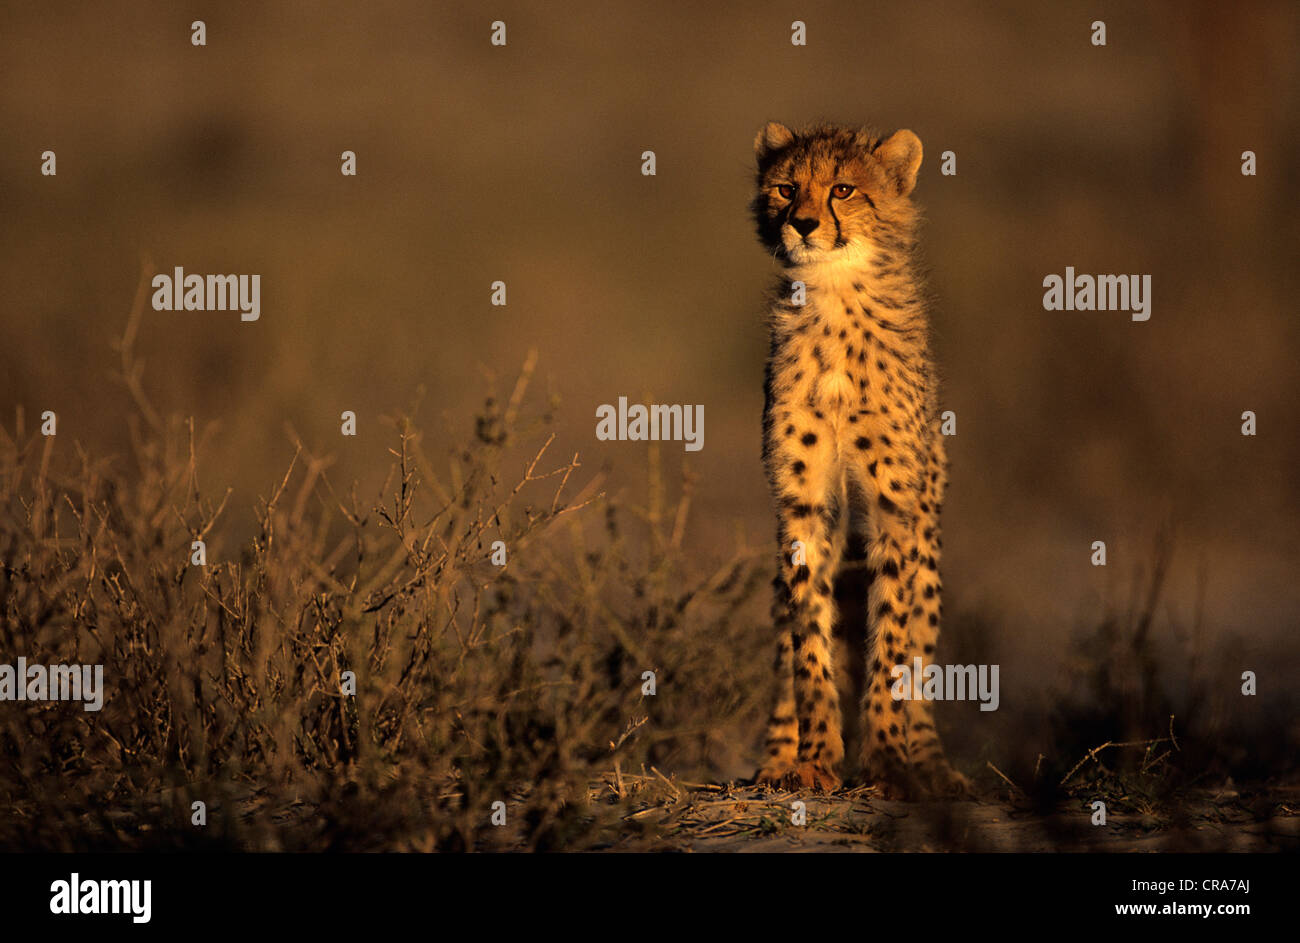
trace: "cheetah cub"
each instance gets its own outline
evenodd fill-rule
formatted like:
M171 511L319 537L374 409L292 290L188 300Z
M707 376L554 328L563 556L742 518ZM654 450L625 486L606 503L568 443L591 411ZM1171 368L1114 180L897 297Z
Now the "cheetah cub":
M919 212L910 199L922 158L921 141L907 129L882 140L866 130L821 126L797 132L771 122L756 135L757 193L752 206L760 239L782 265L781 281L770 312L771 350L766 369L763 458L777 511L781 562L772 612L777 631L780 692L769 722L766 759L756 781L793 788L836 789L846 733L856 735L862 776L891 795L951 793L967 785L945 760L928 700L894 700L892 666L933 660L940 619L939 514L946 480L944 447L937 426L934 370L929 351L926 301L914 258ZM840 700L860 692L861 714L842 726Z

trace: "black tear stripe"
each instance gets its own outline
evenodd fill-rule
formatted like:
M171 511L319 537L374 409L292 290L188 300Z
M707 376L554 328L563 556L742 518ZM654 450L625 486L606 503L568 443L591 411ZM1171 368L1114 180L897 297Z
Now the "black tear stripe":
M832 219L835 223L836 233L834 244L835 248L840 248L848 244L842 239L842 231L838 217L834 210L833 205L834 199L833 195L828 195L828 202L827 207ZM829 193L833 193L833 187Z

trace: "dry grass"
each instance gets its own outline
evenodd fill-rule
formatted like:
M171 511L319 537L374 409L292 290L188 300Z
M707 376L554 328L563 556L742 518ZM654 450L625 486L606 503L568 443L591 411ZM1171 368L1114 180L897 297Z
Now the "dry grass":
M605 840L620 818L588 796L589 783L613 764L673 763L678 768L705 768L736 741L735 720L758 714L767 689L751 677L767 660L721 672L710 653L753 636L746 604L762 581L752 555L741 553L715 570L684 569L680 550L691 490L669 507L658 490L644 509L607 500L576 457L554 458L545 410L529 414L530 359L503 405L488 399L471 442L439 457L405 418L392 422L389 485L376 503L336 492L323 459L298 442L296 457L257 511L255 538L235 547L221 536L234 511L199 487L201 439L191 422L162 421L149 403L131 347L142 294L122 342L122 376L137 405L130 466L64 446L64 437L27 436L22 415L0 445L1 649L35 662L103 664L107 696L102 712L85 712L79 704L33 703L5 711L0 729L0 847L49 849L219 846L292 850L361 849L581 848ZM189 824L195 799L209 806L205 829ZM207 543L207 566L191 566L191 541ZM492 804L507 805L507 828L491 826ZM644 671L656 672L657 694L642 696ZM496 539L508 549L505 567L489 560ZM356 673L355 697L341 691L346 671Z

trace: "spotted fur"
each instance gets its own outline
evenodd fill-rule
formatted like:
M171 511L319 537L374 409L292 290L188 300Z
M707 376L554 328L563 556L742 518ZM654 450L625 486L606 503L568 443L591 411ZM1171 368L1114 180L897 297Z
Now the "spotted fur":
M883 140L868 131L821 125L799 133L772 122L756 136L757 193L752 206L760 238L783 268L770 314L771 350L767 365L763 456L777 512L781 561L772 613L778 636L779 695L769 722L767 756L757 781L794 787L837 788L844 746L840 698L860 687L860 764L864 777L893 793L951 791L965 784L945 760L929 702L893 700L891 668L920 655L927 665L934 659L941 609L939 513L946 483L946 459L938 422L926 300L915 262L918 211L910 199L923 153L918 137L905 129ZM858 588L857 672L850 657L836 656L834 630L854 579ZM797 281L807 286L804 305L793 303Z

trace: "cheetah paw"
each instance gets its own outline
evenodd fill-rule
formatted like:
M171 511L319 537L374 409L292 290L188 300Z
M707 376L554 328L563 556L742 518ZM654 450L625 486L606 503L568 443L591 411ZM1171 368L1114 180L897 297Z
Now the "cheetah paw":
M865 780L876 786L881 798L913 801L934 798L957 798L971 794L972 788L969 780L950 766L945 760L920 766L907 765L891 759L884 759L864 764Z
M969 779L944 761L917 768L915 772L915 779L920 792L928 796L958 798L970 795L973 790Z
M755 783L795 791L806 789L830 792L839 788L841 781L835 773L820 764L808 761L791 765L774 765L765 767L759 770L755 777Z

